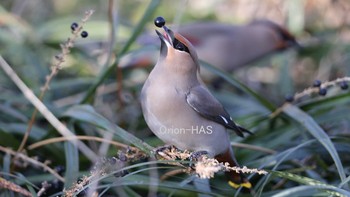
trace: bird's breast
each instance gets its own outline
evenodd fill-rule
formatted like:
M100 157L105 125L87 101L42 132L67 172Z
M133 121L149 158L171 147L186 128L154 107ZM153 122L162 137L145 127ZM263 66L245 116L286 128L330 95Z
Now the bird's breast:
M204 150L208 152L213 156L225 150L229 145L226 129L221 125L203 118L187 104L186 97L186 92L174 85L170 85L165 82L161 83L146 82L142 92L142 100L141 102L145 119L148 125L154 134L163 141L168 144L174 145L180 149L184 149L198 151Z

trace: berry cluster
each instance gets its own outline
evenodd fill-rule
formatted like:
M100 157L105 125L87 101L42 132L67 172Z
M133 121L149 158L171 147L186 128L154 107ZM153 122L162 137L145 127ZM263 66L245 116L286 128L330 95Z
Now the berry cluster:
M79 30L79 24L75 22L74 21L71 25L71 27L70 27L73 32L75 32L78 28ZM84 38L88 37L88 32L86 31L82 31L80 35L81 35L82 38Z
M342 78L344 79L336 79L338 80L323 83L319 80L315 80L312 85L312 87L307 89L302 92L295 95L288 95L285 97L285 101L288 102L292 102L297 99L309 94L316 93L316 92L321 96L325 96L327 93L327 88L334 85L338 85L342 90L347 90L349 86L348 83L349 80L346 78Z
M318 88L319 88L318 94L322 96L325 96L327 93L327 89L326 88L322 88L321 85L322 84L320 80L315 80L313 84L313 87Z

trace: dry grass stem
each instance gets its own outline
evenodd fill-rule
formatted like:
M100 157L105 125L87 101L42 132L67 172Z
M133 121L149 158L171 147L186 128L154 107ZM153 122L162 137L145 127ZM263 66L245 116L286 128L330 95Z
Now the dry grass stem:
M31 164L34 166L40 167L54 176L59 180L63 182L65 182L65 179L61 176L54 170L48 166L48 165L37 160L29 157L28 156L21 153L18 153L12 150L5 147L0 146L0 151L4 152L8 154L10 154Z
M319 87L310 87L306 89L299 93L296 93L294 96L294 100L297 101L305 96L307 96L318 93L319 91ZM338 85L340 83L346 81L346 82L350 82L350 77L342 77L344 78L339 78L332 81L328 81L324 82L320 85L320 88L327 88Z
M43 95L49 88L49 85L53 77L57 74L60 69L62 69L62 63L66 61L65 60L66 56L70 53L70 49L74 47L74 43L77 38L79 37L84 25L88 20L94 12L94 10L90 10L85 12L85 15L78 27L73 31L72 32L72 36L67 39L64 43L60 45L61 49L61 53L57 55L55 55L55 62L52 64L51 69L51 73L47 76L46 77L46 81L44 85L41 90Z
M37 191L37 196L39 197L45 194L45 192L51 187L51 183L50 185L47 181L44 181L42 184L42 186L38 192Z
M56 143L64 141L69 141L78 139L79 140L84 140L102 142L109 143L109 144L122 148L129 148L135 151L138 150L137 148L128 146L128 145L118 142L110 140L107 140L103 138L92 136L74 136L70 138L64 137L60 137L52 138L40 141L36 143L32 144L28 146L28 150L32 150L48 144Z
M252 173L256 173L260 175L265 175L268 173L267 172L263 170L259 170L255 168L251 169L245 166L241 167L235 166L229 166L229 163L225 163L219 162L215 159L204 156L204 157L200 158L202 159L196 163L195 167L195 171L197 175L201 178L206 179L213 178L215 174L216 173L222 171L234 171L237 173L247 173L251 174Z
M201 178L210 178L214 177L215 173L222 171L235 171L238 173L256 173L260 175L264 175L268 173L265 170L251 169L245 166L243 167L231 166L230 167L228 163L224 163L220 162L213 158L209 158L205 155L203 155L198 158L194 168L194 170L192 166L186 166L180 163L170 163L168 164L184 167L181 172L193 173L194 172ZM179 159L182 161L190 159L191 154L192 153L186 150L185 151L181 151L173 147L169 147L171 148L166 148L162 151L158 151L158 154L162 156L164 158L168 160L174 160ZM175 174L179 173L181 171L176 171ZM168 176L164 177L167 178Z
M16 184L4 179L0 177L0 188L2 188L13 191L24 196L28 196L31 197L32 195L29 191L23 188Z
M125 162L118 158L113 157L111 158L102 158L97 162L96 163L89 176L84 176L77 181L77 182L72 185L72 187L67 190L65 190L63 196L66 197L70 197L75 196L79 193L85 189L85 187L89 187L91 189L90 185L91 183L95 184L96 187L98 183L98 180L100 177L107 176L113 172L117 171L121 169L125 166ZM126 173L122 171L116 174L112 174L115 176L122 176Z
M177 169L175 170L174 170L167 172L160 177L160 180L163 181L169 178L170 177L174 176L178 174L186 173L186 170L184 169Z
M270 154L274 154L278 152L277 151L267 148L266 148L259 146L247 144L234 142L231 142L231 144L233 147L240 148L248 149L250 150L262 152Z
M89 184L92 177L92 176L84 176L72 186L73 187L69 189L64 191L63 197L71 197L76 196L76 193L83 190L84 187Z
M22 92L23 94L35 107L52 126L63 136L68 137L66 138L71 138L75 136L65 125L56 118L53 114L35 95L18 76L11 67L3 58L0 54L0 66ZM98 158L96 154L87 146L85 144L78 140L73 140L72 143L76 145L77 145L78 148L86 157L92 161L94 161Z
M288 105L298 102L301 99L307 96L311 96L311 95L319 93L321 87L322 88L328 88L336 86L343 82L350 82L350 77L345 77L341 78L338 78L332 81L327 81L320 84L320 87L310 87L305 89L301 92L297 93L293 96L293 101L284 103L281 107L278 108L268 116L271 118L273 118L280 114L283 110L283 108L287 106Z
M46 91L49 89L49 85L54 76L57 74L60 69L62 69L62 64L65 60L66 56L70 53L70 48L74 47L74 43L79 34L83 28L83 26L93 13L95 11L91 10L88 10L90 11L86 11L84 18L81 20L81 24L72 32L72 37L69 37L66 42L60 45L61 49L61 53L57 55L55 55L55 62L52 64L51 69L51 73L47 76L46 77L46 81L44 85L41 89L41 92L39 96L39 100L42 101ZM17 151L20 152L23 150L27 141L31 130L35 120L38 110L35 108L33 112L24 136L20 145Z

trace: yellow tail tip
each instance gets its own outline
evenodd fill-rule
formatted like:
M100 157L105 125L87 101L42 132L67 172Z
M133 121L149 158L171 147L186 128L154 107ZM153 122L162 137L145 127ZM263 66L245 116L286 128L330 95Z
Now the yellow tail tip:
M252 186L250 182L246 182L238 184L231 181L228 181L228 184L232 187L236 189L240 187L244 187L250 189Z

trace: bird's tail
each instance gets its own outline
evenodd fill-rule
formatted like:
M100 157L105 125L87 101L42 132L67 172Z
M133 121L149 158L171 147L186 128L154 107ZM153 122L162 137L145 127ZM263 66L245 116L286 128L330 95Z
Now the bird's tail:
M243 187L249 189L253 186L251 184L248 180L242 173L238 173L235 171L231 171L233 170L225 172L225 173L228 179L228 184L234 188L236 189L240 187ZM234 157L232 148L230 147L225 153L218 155L214 158L216 159L220 162L224 162L223 163L227 162L229 163L231 167L235 166L239 167L239 165Z

